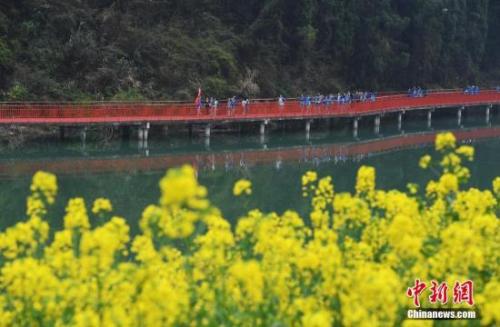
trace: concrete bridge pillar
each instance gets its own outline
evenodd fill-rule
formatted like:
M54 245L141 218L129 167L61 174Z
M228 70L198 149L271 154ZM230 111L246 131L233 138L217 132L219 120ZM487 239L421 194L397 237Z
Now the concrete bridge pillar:
M85 127L87 126L83 127L80 133L80 137L83 145L84 147L86 143L87 133L87 127Z
M402 129L402 124L404 112L399 112L398 115L398 131L401 131Z
M142 149L146 149L148 146L148 137L149 135L150 123L148 122L139 126L138 131L138 136L139 148Z
M459 127L462 125L462 120L463 110L466 108L462 106L463 107L460 107L457 113L457 123Z
M310 138L310 133L312 120L308 120L307 119L305 128L306 132L306 139L309 140Z
M490 124L491 112L492 106L491 104L487 106L486 111L486 116L485 121L486 119L486 124Z
M353 121L353 137L356 138L358 137L359 121L359 117L355 117Z
M86 150L86 146L87 132L88 127L86 126L85 126L81 128L80 133L81 145L81 149L85 154Z
M306 123L306 128L305 126L306 132L306 133L310 133L312 120L307 120Z
M266 127L269 122L269 120L266 120L260 123L260 143L263 147L264 149L267 148L266 142L265 132L266 134Z
M139 153L144 156L147 157L151 156L150 155L149 147L147 142L143 142L142 145L140 142L139 147Z
M149 134L150 124L148 121L147 123L140 125L138 131L138 137L140 141L147 141L148 139Z
M206 150L210 150L210 141L211 141L210 137L205 137L204 143Z
M380 125L381 117L382 116L378 115L375 117L374 124L374 130L375 134L379 134L380 132Z
M145 133L144 132L145 136L145 140L147 143L148 139L150 127L150 123L148 122L147 122L144 127Z
M205 127L205 136L206 138L210 138L211 134L211 125L209 124L208 123Z
M260 123L260 135L263 136L264 136L266 131L266 127L269 123L269 120L265 120Z
M427 113L427 126L429 129L432 128L432 110L429 110Z

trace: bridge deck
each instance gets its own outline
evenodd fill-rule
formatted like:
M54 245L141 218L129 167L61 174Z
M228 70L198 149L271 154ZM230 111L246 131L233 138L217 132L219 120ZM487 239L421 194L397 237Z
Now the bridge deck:
M318 105L303 106L297 101L289 101L281 108L276 101L266 101L252 102L245 111L241 104L232 110L227 109L225 104L221 104L217 110L202 109L198 110L191 104L159 103L118 103L114 102L78 103L0 103L0 124L80 124L160 122L168 123L183 122L189 123L204 122L228 122L270 120L304 119L338 117L355 117L381 114L398 111L461 106L470 106L496 104L500 104L500 91L487 90L475 95L467 95L457 91L429 93L426 97L415 98L409 97L405 94L378 97L375 101L357 102L346 104Z

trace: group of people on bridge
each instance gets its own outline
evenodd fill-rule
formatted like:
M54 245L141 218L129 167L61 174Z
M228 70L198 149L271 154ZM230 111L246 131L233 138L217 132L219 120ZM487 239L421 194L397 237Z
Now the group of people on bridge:
M212 97L206 97L205 99L201 98L196 104L197 104L198 109L204 108L211 109L216 109L218 106L219 102L216 98Z
M377 98L377 94L372 91L357 91L353 92L349 91L344 93L324 95L320 93L314 96L302 94L298 99L299 105L303 107L325 105L327 106L335 104L349 104L355 102L364 102L369 101L374 102ZM208 113L216 114L219 102L215 97L201 97L201 89L199 89L195 102L195 106L200 114L202 108L206 108ZM247 113L250 103L250 99L243 95L231 97L227 99L226 105L229 115L233 114L238 106L241 105L243 113ZM408 97L418 98L427 96L427 90L421 87L414 86L408 89ZM464 94L478 94L480 90L479 86L472 85L464 88ZM281 111L285 108L287 100L282 94L277 99L278 105ZM500 86L496 86L496 91L500 92Z
M299 98L299 103L301 106L320 105L331 105L335 103L340 104L346 104L350 103L355 102L376 101L376 96L375 92L366 92L358 91L350 93L350 91L345 93L338 93L337 95L331 94L325 96L321 94L314 96L307 96L301 95ZM280 104L284 103L284 99L281 95L278 100Z
M417 98L419 97L423 97L427 96L427 90L420 87L417 87L415 86L409 89L408 90L408 97L413 97Z
M479 86L473 85L472 85L464 88L464 94L473 95L478 94L480 93L480 89Z
M206 97L205 99L201 98L195 100L195 105L198 113L201 113L201 109L208 109L206 110L215 114L219 106L219 101L214 97ZM227 99L226 104L227 109L230 114L233 113L237 106L238 106L240 103L245 113L247 111L250 101L247 97L241 96L234 96Z

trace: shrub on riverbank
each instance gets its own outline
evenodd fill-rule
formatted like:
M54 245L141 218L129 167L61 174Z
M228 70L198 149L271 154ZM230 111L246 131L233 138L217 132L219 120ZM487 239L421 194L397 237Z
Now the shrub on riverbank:
M436 178L421 192L411 183L407 192L377 190L375 183L375 169L362 166L358 173L355 194L336 193L332 179L309 172L302 177L302 193L311 200L310 224L292 210L281 215L253 210L240 219L233 228L210 203L206 189L198 184L194 169L188 166L168 171L160 183L161 197L158 204L146 207L140 221L141 234L132 239L126 220L113 215L113 206L107 199L96 199L91 207L81 198L71 199L67 206L63 229L52 232L44 219L56 199L57 183L55 176L41 171L34 176L27 204L28 219L0 233L0 325L39 326L173 326L195 325L206 326L286 326L290 325L321 326L341 325L352 326L407 325L405 308L413 308L413 299L405 294L416 280L446 282L450 285L468 280L474 281L474 298L482 319L472 323L490 325L499 324L500 272L500 224L498 218L500 194L500 177L493 181L493 190L463 189L471 173L462 163L473 159L474 149L468 146L457 147L452 133L437 136L436 147L442 158L423 157L419 164L424 168L436 170ZM242 197L251 196L251 182L244 180L235 184L234 195ZM422 295L422 307L435 306ZM450 301L442 307L453 307Z

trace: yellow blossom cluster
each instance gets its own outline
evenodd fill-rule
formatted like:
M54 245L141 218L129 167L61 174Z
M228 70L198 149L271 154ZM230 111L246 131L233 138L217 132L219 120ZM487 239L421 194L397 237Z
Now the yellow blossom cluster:
M456 147L456 141L452 133L436 137L436 148L443 158L434 161L428 156L419 162L424 169L435 161L442 174L429 182L421 194L416 184L408 184L409 192L377 189L375 168L363 166L359 169L354 192L336 193L332 177L320 177L314 172L307 172L302 178L302 190L310 202L309 217L302 217L292 209L281 214L254 209L243 216L232 226L208 200L206 188L198 183L195 170L188 166L168 171L160 182L161 196L159 202L146 207L139 222L140 232L132 236L126 219L112 215L112 203L106 199L98 199L90 206L81 198L68 200L63 229L51 231L46 221L57 194L56 177L47 173L36 173L27 205L28 219L0 232L0 326L305 326L309 327L350 326L412 326L420 323L406 319L405 310L413 307L413 300L405 294L417 279L445 281L451 286L456 281L474 280L475 308L482 317L471 324L489 326L500 325L500 223L498 218L500 194L500 177L494 180L492 190L466 189L463 162L472 158L475 151L469 146ZM240 180L233 189L235 195L251 194L251 181ZM462 321L448 321L449 325L463 325ZM421 325L432 326L432 320Z
M246 179L241 179L234 184L233 191L233 195L235 196L239 196L244 194L247 195L251 195L252 193L252 185L250 181Z
M110 200L105 198L99 198L94 201L92 208L92 213L97 215L98 214L108 213L113 211L112 205Z
M470 170L462 164L464 160L471 161L474 159L474 150L473 146L463 145L457 148L456 145L456 137L450 132L437 135L436 142L435 141L436 150L442 155L442 159L439 162L439 168L442 169L443 173L438 181L431 182L427 187L427 193L443 196L458 190L458 185L465 183L470 179ZM437 168L432 166L432 157L429 155L425 155L420 160L419 164L421 168L426 169L430 167Z
M57 179L55 175L46 172L40 171L33 176L32 184L30 188L32 193L41 193L45 198L50 205L54 203L58 188L57 183Z
M455 137L452 133L448 132L446 133L442 133L437 135L435 142L435 146L437 151L441 151L449 149L454 149L456 146L456 139Z
M430 155L426 155L422 157L419 162L419 166L423 169L427 169L432 159Z

